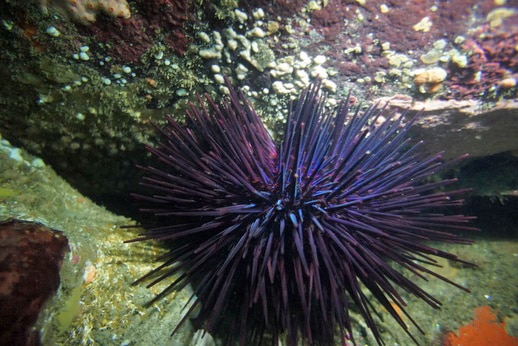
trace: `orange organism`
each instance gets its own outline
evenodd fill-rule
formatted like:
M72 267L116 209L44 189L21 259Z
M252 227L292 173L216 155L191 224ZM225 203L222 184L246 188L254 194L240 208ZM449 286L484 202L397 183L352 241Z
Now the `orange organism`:
M505 330L503 322L499 322L494 312L487 306L482 306L474 310L475 314L475 318L470 324L460 327L457 333L450 332L446 336L445 341L445 345L450 346L485 346L489 345L510 346L518 346L518 338L508 335Z

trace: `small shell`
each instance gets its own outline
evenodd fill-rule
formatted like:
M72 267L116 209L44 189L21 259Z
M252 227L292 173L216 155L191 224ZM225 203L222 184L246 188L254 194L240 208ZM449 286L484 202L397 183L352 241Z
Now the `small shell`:
M90 264L85 267L85 270L83 276L83 280L85 284L89 284L89 283L93 282L94 279L96 275L96 268L94 265Z
M498 84L501 88L506 89L510 89L516 86L517 84L516 78L509 77L511 78L506 78L498 82Z
M429 69L428 69L416 75L414 79L415 84L419 86L419 85L428 84L434 84L441 83L446 79L447 75L447 71L442 68L438 67L434 67Z

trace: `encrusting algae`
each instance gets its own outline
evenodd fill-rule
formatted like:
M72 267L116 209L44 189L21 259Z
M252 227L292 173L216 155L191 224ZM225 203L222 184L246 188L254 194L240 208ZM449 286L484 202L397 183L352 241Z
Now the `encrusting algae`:
M86 25L90 24L96 21L97 14L101 12L111 17L123 18L127 19L131 17L131 14L128 3L124 0L39 0L43 11L47 12L49 7L50 7L62 13L66 16L70 17L73 21Z
M485 346L489 345L510 346L518 346L518 338L511 336L506 333L504 322L500 322L495 314L488 305L474 309L475 316L472 322L464 326L460 327L456 333L451 332L446 335L445 344L447 346Z

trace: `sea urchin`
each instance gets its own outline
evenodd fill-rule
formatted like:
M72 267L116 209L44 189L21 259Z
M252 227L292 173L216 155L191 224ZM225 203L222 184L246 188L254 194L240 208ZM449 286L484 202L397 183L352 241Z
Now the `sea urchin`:
M375 105L362 112L349 112L349 100L344 101L334 112L325 109L325 97L317 83L304 91L297 102L291 104L282 142L278 147L242 93L230 89L228 100L219 106L209 96L196 107L191 105L184 125L169 117L167 127L158 130L162 138L158 146L147 149L160 160L156 166L141 167L146 174L142 182L145 193L135 195L156 218L157 224L136 240L157 239L171 244L170 250L162 259L164 263L139 281L155 277L150 286L174 275L174 281L159 297L192 284L194 291L192 303L182 322L196 309L204 330L213 332L224 328L229 338L243 345L259 344L264 335L269 335L274 342L284 337L288 344L332 345L336 339L344 343L354 335L349 309L356 309L363 317L378 343L383 343L373 318L374 306L369 299L376 299L411 336L401 314L406 304L396 290L398 286L437 309L441 303L407 277L404 272L420 277L429 274L457 286L452 282L428 269L423 263L434 263L432 255L458 261L455 255L431 247L427 242L468 243L447 231L467 229L468 216L439 214L436 209L461 205L462 201L452 197L462 191L436 192L455 180L432 181L429 177L451 164L442 162L440 154L429 156L420 154L421 143L413 144L407 136L415 118L399 117Z

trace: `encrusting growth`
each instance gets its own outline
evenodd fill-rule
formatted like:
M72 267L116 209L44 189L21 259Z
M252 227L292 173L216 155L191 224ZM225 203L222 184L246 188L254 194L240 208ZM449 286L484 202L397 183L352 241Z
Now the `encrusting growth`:
M69 17L73 20L82 24L88 25L96 21L96 18L99 13L103 13L114 18L118 17L127 19L131 17L131 14L129 6L126 0L40 0L42 9L46 12L50 8L62 13Z

